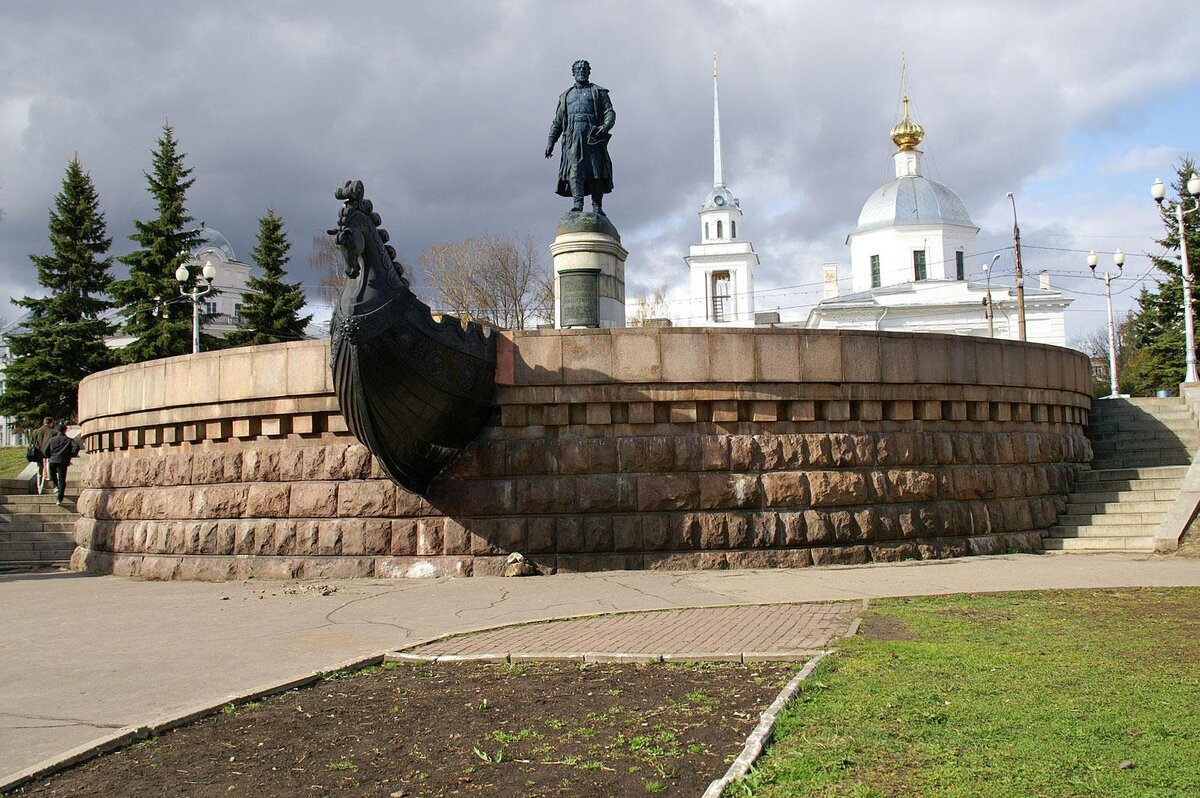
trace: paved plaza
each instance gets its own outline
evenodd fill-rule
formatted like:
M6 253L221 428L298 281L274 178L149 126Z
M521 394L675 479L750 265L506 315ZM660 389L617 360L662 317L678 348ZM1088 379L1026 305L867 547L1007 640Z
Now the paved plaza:
M587 616L591 618L436 643L442 647L491 640L491 648L513 653L517 635L524 654L553 653L568 642L575 651L666 654L664 646L647 646L648 633L671 643L673 651L691 654L820 648L843 632L863 598L1057 588L1200 585L1200 560L1110 554L1063 556L1015 555L854 567L756 571L655 572L631 571L514 579L493 578L329 581L314 583L247 581L220 583L134 581L118 577L69 574L29 574L0 576L0 779L129 726L151 725L237 694L268 687L351 660L431 643L447 635L512 624ZM604 614L736 605L741 608L700 614L681 612L594 618Z

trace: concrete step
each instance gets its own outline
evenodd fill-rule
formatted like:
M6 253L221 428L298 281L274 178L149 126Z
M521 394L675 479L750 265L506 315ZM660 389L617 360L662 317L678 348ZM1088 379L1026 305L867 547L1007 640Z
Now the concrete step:
M42 565L55 564L68 564L73 553L73 548L69 549L30 551L0 552L0 564L38 564Z
M1100 454L1117 453L1181 453L1190 458L1192 453L1197 447L1176 439L1169 440L1157 439L1137 439L1126 441L1104 441L1092 440L1094 457Z
M1196 427L1196 420L1189 410L1170 409L1148 413L1138 410L1132 410L1124 412L1092 414L1088 421L1087 427L1092 428L1107 424L1115 424L1127 422L1132 422L1150 425L1160 424L1162 425L1173 424Z
M1112 515L1124 513L1143 514L1158 514L1162 515L1168 512L1174 503L1172 499L1154 500L1140 500L1136 498L1125 501L1116 500L1108 501L1082 501L1079 494L1070 495L1065 513L1072 515L1092 515L1099 514Z
M1130 447L1093 447L1092 468L1098 470L1111 470L1135 468L1145 468L1179 466L1187 466L1191 464L1191 452L1182 447L1147 449L1141 450ZM1108 465L1116 461L1117 465Z
M1061 526L1105 526L1119 526L1132 525L1157 527L1165 516L1165 512L1152 512L1146 513L1118 511L1111 513L1088 514L1082 513L1064 513L1058 517L1057 524Z
M39 507L44 506L55 507L55 497L53 493L43 494L11 495L0 497L0 510L24 508L34 506ZM64 500L73 504L78 498L79 494L68 491L64 493Z
M23 540L32 536L39 538L46 535L50 538L69 540L74 538L74 524L70 523L63 526L45 527L14 527L0 526L0 544L7 540Z
M1115 446L1131 444L1147 448L1153 445L1190 448L1194 449L1200 446L1200 431L1194 428L1187 430L1164 430L1089 432L1087 436L1094 446Z
M7 524L17 524L35 522L73 522L79 514L66 507L24 512L0 513L0 526Z
M42 560L23 560L0 561L0 573L18 573L34 571L60 570L69 567L69 558L64 559Z
M1127 537L1095 538L1078 539L1074 538L1047 538L1043 540L1043 550L1048 551L1087 551L1091 552L1108 551L1118 551L1127 552L1131 551L1152 552L1154 545L1154 538L1145 536L1131 536Z
M1181 479L1187 474L1187 466L1171 465L1173 466L1103 469L1093 468L1089 471L1081 472L1077 480L1077 484L1092 482L1123 480L1167 479Z
M1124 536L1153 536L1158 524L1121 524L1099 525L1092 524L1068 525L1057 524L1046 531L1045 536L1055 538L1119 537Z
M31 540L27 541L11 541L0 545L0 559L29 559L36 558L41 553L47 552L60 554L65 550L68 554L75 549L74 541L44 540Z
M1097 482L1093 485L1088 485L1086 491L1074 491L1067 500L1071 502L1077 498L1081 504L1110 504L1116 502L1173 502L1180 491L1181 480L1143 480L1147 482L1154 482L1154 485L1142 485L1139 481L1127 482Z

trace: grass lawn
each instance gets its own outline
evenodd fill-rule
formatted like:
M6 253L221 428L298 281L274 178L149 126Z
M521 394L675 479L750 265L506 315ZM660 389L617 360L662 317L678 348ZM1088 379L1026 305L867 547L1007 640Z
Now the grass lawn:
M840 642L838 652L823 663L780 719L773 745L751 775L727 788L724 796L811 796L857 798L892 796L1047 796L1200 796L1200 588L1171 588L934 597L873 602L860 636Z
M27 464L25 456L26 451L25 447L0 447L0 479L16 479Z

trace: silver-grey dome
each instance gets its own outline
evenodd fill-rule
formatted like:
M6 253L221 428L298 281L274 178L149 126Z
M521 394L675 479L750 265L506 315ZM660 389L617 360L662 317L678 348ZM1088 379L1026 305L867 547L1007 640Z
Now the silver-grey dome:
M962 201L949 187L920 175L906 175L889 182L874 192L863 206L854 234L887 227L909 225L957 225L978 229Z
M235 261L236 257L230 243L226 237L217 230L205 226L200 228L197 232L196 242L192 249L192 255L198 254L202 249L211 248L220 250L228 261Z

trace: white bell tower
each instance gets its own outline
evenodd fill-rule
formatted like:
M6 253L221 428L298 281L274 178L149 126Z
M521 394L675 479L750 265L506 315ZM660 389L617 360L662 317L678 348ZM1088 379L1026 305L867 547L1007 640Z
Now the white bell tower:
M713 160L714 184L700 209L700 244L691 245L685 261L690 269L691 299L688 318L682 322L689 326L754 326L753 271L759 260L750 243L740 237L742 213L739 201L725 185L721 152L719 102L717 84L717 60L714 52L713 61L714 144Z

